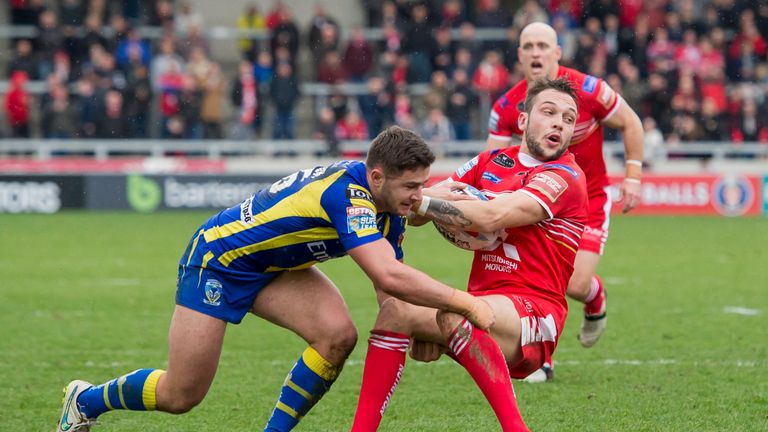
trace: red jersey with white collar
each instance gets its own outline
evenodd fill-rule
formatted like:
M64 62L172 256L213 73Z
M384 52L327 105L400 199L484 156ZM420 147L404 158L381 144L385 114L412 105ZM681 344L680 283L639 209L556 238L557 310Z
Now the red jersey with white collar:
M573 69L559 66L557 77L567 77L577 91L578 99L578 116L569 150L575 157L578 164L586 174L589 194L602 193L605 186L609 185L602 147L603 143L603 128L601 122L612 116L618 110L622 99L601 79L587 75ZM524 111L524 103L528 86L527 81L522 80L496 101L490 114L488 132L491 137L501 140L510 139L514 136L518 138L523 134L518 125L519 114Z
M543 163L525 154L520 153L520 146L483 152L465 164L452 175L451 179L469 184L482 191L490 200L502 194L521 191L539 202L550 217L536 224L505 229L506 238L492 250L480 250L475 253L468 285L468 292L501 291L528 297L542 298L562 306L567 310L565 291L572 272L579 241L587 219L587 204L586 183L584 173L576 163L572 154L565 152L558 160Z

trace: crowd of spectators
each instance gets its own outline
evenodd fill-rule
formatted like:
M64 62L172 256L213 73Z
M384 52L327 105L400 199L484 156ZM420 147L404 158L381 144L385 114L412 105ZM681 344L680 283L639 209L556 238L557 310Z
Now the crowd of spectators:
M41 136L47 138L271 138L275 139L318 138L327 140L333 153L339 140L371 138L390 123L416 130L439 149L440 142L484 138L488 108L499 95L522 78L516 51L520 29L532 21L547 21L556 29L563 52L562 64L605 79L643 119L650 135L672 145L693 141L768 141L768 45L768 3L733 0L515 0L362 0L368 29L380 29L380 36L369 38L364 28L344 29L320 3L303 32L288 7L279 0L263 12L255 2L233 19L233 27L252 32L236 41L242 60L227 70L212 57L203 16L188 3L175 4L169 1L58 0L52 8L45 0L10 0L12 25L36 25L37 37L13 39L15 54L8 65L6 102L7 134L16 137ZM297 105L307 102L314 129L297 136ZM302 81L330 84L331 94L310 99L300 91ZM47 92L33 99L25 89L29 80L46 81ZM504 37L493 39L476 37L481 29L504 29ZM355 95L344 93L337 84L356 83L368 91ZM147 39L138 31L146 25L161 29L160 37ZM40 125L31 128L30 111L36 107ZM418 96L411 91L410 84L424 84ZM610 129L608 139L619 139Z

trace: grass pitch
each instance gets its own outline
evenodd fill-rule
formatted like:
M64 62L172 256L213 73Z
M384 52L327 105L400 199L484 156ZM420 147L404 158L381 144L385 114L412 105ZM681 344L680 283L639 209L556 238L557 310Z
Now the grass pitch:
M757 431L768 430L768 220L763 219L617 217L613 219L611 237L600 270L609 291L609 328L600 343L590 350L582 349L575 338L580 322L580 307L575 303L556 353L556 380L545 385L514 384L523 415L533 431ZM173 307L177 261L194 229L209 215L201 213L170 213L151 215L120 213L64 213L56 215L0 215L0 378L0 431L52 431L60 413L61 388L74 377L100 383L140 367L165 367L167 329ZM205 402L187 415L119 412L103 415L97 431L250 431L263 429L286 374L306 344L290 333L251 316L240 325L229 327L218 375ZM500 429L490 408L465 372L448 359L426 365L409 362L380 431L492 431ZM367 333L375 318L376 306L371 285L348 257L320 266L342 290L361 334L360 341L334 388L297 427L304 431L345 431L350 426L361 378ZM465 286L471 254L450 247L430 228L410 229L406 239L406 261L453 286Z

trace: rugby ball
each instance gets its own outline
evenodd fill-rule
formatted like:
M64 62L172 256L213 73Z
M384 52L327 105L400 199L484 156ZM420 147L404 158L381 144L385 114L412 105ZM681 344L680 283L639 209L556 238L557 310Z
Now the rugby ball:
M433 222L436 229L447 241L457 247L467 250L493 250L499 243L500 231L486 233L463 230L436 222ZM465 189L459 188L454 188L453 192L472 196L475 199L487 201L488 199L483 193L474 187L467 185Z

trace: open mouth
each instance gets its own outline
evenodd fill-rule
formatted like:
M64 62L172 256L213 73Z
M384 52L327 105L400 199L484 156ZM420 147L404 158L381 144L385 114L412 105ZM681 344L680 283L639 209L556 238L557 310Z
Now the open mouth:
M531 63L531 67L532 71L536 72L540 72L543 68L543 64L539 61L534 61L532 62Z
M554 134L554 133L546 136L546 140L551 144L555 145L559 145L561 141L560 135L558 134Z

